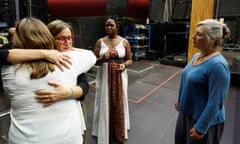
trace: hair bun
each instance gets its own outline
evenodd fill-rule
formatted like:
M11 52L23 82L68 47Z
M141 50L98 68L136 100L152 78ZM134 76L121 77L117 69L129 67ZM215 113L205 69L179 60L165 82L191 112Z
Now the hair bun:
M223 38L222 36L223 39L231 37L230 36L230 30L226 24L224 23L222 24L223 32Z

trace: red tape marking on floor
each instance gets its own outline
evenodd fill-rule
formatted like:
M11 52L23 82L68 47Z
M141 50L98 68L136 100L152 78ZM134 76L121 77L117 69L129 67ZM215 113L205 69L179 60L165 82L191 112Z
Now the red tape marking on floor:
M129 98L128 100L134 103L139 103L149 96L153 93L158 89L164 85L165 84L172 79L182 71L182 69L179 69L179 70L169 77L163 82L161 83L156 87L143 96L139 99L138 100L134 100Z

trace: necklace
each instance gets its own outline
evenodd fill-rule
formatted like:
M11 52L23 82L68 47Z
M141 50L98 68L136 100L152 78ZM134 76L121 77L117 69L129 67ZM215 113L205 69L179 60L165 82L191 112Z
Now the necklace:
M203 59L211 54L212 53L208 53L206 54L199 54L198 59L199 60Z
M193 64L194 65L198 65L202 63L211 57L220 53L217 51L212 51L206 54L202 54L202 52L196 59Z
M198 60L201 60L208 57L208 56L218 54L216 53L220 53L217 51L212 51L206 54L204 54L200 53L198 57Z

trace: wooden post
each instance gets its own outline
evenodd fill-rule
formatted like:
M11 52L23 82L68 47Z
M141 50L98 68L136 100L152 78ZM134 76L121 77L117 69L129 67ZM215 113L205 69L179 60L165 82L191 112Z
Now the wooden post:
M214 14L214 0L192 0L191 16L190 27L189 39L188 46L188 56L187 58L189 62L194 54L194 53L198 52L198 49L194 48L192 44L192 36L194 33L196 28L196 24L200 21L209 18L213 18Z

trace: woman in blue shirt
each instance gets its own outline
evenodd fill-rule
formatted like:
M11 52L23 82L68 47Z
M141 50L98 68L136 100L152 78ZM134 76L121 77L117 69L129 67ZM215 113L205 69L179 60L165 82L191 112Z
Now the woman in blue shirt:
M221 45L224 38L228 36L230 32L228 27L223 23L213 19L207 19L200 22L197 25L196 31L192 37L193 41L193 46L201 51L195 54L190 62L186 66L183 70L180 83L180 88L178 100L175 104L175 108L179 113L177 122L176 126L175 137L175 144L219 144L223 132L225 117L224 100L227 94L229 88L230 80L230 71L229 66L227 62L221 53Z

